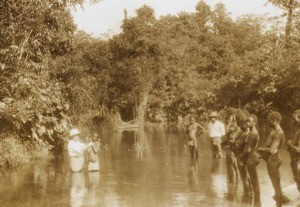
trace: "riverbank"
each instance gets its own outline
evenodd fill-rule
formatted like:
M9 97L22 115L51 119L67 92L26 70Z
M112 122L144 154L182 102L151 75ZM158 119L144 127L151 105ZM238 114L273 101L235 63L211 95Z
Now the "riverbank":
M15 168L29 163L33 160L37 159L41 159L48 158L52 157L48 147L45 145L43 145L31 142L22 142L14 136L12 135L8 135L4 136L3 133L0 138L0 169L4 169Z

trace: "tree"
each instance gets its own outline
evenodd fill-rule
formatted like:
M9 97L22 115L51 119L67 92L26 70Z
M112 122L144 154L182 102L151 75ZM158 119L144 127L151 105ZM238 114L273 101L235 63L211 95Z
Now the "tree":
M134 113L139 122L143 122L144 120L145 111L148 100L149 94L153 84L159 75L160 71L160 48L156 38L157 34L155 28L155 18L153 9L145 5L136 10L137 16L130 18L125 18L123 22L122 29L123 30L121 34L114 37L110 43L113 56L114 69L113 76L113 82L111 86L116 91L118 91L119 97L118 102L121 103L128 100L130 102L124 105L128 105L133 104ZM125 99L121 97L126 97Z
M287 16L287 18L285 30L285 38L286 40L285 45L286 47L290 47L291 45L291 35L294 29L295 29L294 24L294 20L297 15L299 17L300 2L297 0L269 0L269 2L270 2L276 6L277 6L284 10L284 16Z
M73 124L89 130L94 130L93 125L91 122L93 118L97 117L102 118L106 116L108 112L107 107L109 100L108 85L111 80L110 76L111 64L111 55L108 42L92 37L82 31L78 31L74 37L74 46L72 51L65 55L59 58L56 58L51 64L51 73L53 78L61 84L61 89L63 92L63 96L67 103L70 103L69 115Z
M0 77L0 106L1 104L0 117L1 121L5 123L5 132L12 133L16 132L19 138L30 143L38 143L42 145L48 145L57 146L63 143L63 137L68 129L69 125L67 114L70 107L62 95L61 86L56 80L51 77L49 63L59 56L63 55L72 49L72 40L75 27L68 6L84 2L80 0L61 1L59 0L8 0L0 2Z

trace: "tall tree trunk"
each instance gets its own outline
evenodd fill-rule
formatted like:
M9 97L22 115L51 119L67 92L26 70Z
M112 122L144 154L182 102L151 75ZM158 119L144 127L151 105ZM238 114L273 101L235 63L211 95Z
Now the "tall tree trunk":
M287 48L291 45L291 41L290 36L292 29L293 20L293 16L295 0L290 0L287 6L287 19L285 31L285 35L286 39L285 46Z
M133 116L133 120L136 120L137 116L138 101L136 97L135 92L132 92L134 100L134 105L132 110Z
M137 119L138 123L144 123L145 112L148 100L149 94L148 90L147 92L142 93L140 96L140 100L139 104L137 108Z

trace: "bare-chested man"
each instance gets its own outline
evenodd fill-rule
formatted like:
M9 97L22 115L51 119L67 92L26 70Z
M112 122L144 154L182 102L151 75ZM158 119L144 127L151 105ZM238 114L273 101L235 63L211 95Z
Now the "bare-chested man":
M255 126L257 122L257 117L252 114L248 116L247 120L247 124L249 128L249 133L245 141L245 146L243 154L241 156L241 160L246 167L250 178L250 182L253 190L254 196L254 206L259 207L261 206L260 195L260 189L257 171L257 166L259 163L259 159L256 152L259 140L259 136L258 131L257 131Z
M237 123L241 130L239 134L238 133L235 139L235 147L234 152L236 156L237 160L237 164L240 175L243 185L244 195L242 196L246 199L248 199L251 193L250 182L249 176L248 174L246 165L244 165L241 159L241 157L243 154L245 147L245 143L247 138L249 134L249 129L246 122L247 114L243 111L241 111L237 113L236 118Z
M300 193L300 110L296 110L293 114L293 121L296 127L297 127L297 131L296 131L293 139L288 141L287 144L288 150L290 154L291 160L291 166L293 174L294 179L297 185L298 190Z
M236 112L237 110L233 108L229 108L226 112L226 117L225 117L227 125L226 129L226 133L223 140L222 141L221 146L225 149L226 167L227 171L228 179L229 182L233 182L234 178L238 179L238 173L236 157L233 151L234 149L233 150L234 145L233 145L235 137L239 134L241 130L239 126L237 125L236 120Z
M273 128L268 137L264 148L259 148L257 151L263 158L266 162L267 166L267 170L273 186L275 193L274 197L273 197L276 202L276 206L279 207L288 202L289 202L289 199L285 196L283 194L281 186L280 178L280 173L279 169L282 161L278 151L282 148L285 139L285 135L280 125L281 117L280 113L275 111L271 111L268 115L267 120L269 125Z
M191 117L190 119L190 123L187 128L188 138L188 146L190 151L191 157L197 157L198 155L198 150L197 139L198 131L199 127L203 132L204 129L199 123L195 121L195 118Z

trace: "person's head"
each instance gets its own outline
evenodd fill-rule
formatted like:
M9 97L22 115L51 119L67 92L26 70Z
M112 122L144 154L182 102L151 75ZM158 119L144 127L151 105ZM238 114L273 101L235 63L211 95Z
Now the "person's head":
M227 123L231 122L235 120L235 116L237 112L237 109L233 108L228 108L225 112L225 119L226 123Z
M298 127L300 127L300 109L296 110L295 110L292 116L294 125Z
M195 122L195 118L191 116L190 119L190 123L194 123Z
M74 128L75 129L71 129L70 132L70 139L77 140L77 142L80 138L79 136L80 134L80 133L78 129Z
M209 116L210 121L215 122L217 119L217 113L216 112L212 112Z
M236 116L236 121L237 125L241 128L245 128L245 122L247 118L247 117L246 113L242 110L238 110Z
M247 118L247 123L248 127L252 128L256 125L258 120L256 115L252 114L250 114Z
M92 141L97 141L99 139L99 135L97 133L93 133L92 136Z
M282 118L280 113L276 111L270 111L267 117L267 121L270 126L275 126L276 124L280 124Z

